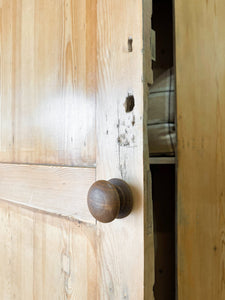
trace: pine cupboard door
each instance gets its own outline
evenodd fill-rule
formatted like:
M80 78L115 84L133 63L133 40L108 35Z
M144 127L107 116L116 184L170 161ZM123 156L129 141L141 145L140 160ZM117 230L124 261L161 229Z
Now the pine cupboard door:
M187 1L175 0L176 73L177 83L177 111L178 133L178 172L177 176L178 192L177 226L178 233L177 248L178 270L178 299L187 300L191 299L206 300L216 299L221 300L225 299L224 265L225 255L225 166L225 28L225 6L224 1L218 0L199 1L191 0Z
M0 299L40 300L73 299L81 300L110 299L153 299L154 265L151 203L146 126L146 97L151 77L150 53L151 1L132 0L0 0L0 214ZM86 199L90 187L97 179L108 180L112 178L121 178L129 184L133 195L133 208L130 215L107 224L96 221L89 212Z

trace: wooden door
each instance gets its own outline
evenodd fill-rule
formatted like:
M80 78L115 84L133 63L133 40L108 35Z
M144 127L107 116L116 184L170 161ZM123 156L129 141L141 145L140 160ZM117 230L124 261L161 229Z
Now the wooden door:
M218 0L199 1L191 0L187 1L175 0L175 21L177 100L178 144L178 206L177 215L178 237L177 245L178 265L178 299L219 300L225 299L224 267L225 251L224 245L225 235L225 221L224 217L225 211L224 201L225 189L225 37L225 8L224 1Z
M0 110L0 248L0 299L35 299L89 299L152 299L154 259L153 252L152 219L147 152L146 117L146 104L148 85L151 81L150 36L151 1L131 0L0 0L0 77L1 87ZM128 217L105 224L97 223L88 210L86 199L88 190L94 181L100 179L107 180L114 177L122 178L130 185L134 199L133 211ZM125 109L127 96L133 96L135 106L130 111Z

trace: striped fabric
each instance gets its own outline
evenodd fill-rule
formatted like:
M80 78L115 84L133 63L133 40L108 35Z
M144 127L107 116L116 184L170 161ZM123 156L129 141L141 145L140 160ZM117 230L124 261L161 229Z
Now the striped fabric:
M149 148L150 156L174 156L175 154L176 135L175 128L175 92L174 73L172 68L164 73L159 77L157 79L151 87L150 89L148 111L148 130Z

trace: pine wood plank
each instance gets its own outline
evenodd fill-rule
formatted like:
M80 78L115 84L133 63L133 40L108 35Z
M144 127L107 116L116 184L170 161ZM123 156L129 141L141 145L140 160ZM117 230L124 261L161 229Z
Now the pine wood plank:
M15 1L1 0L0 5L0 21L1 25L0 32L1 36L0 43L0 74L1 80L0 99L0 162L27 163L78 166L95 166L95 101L96 79L96 63L97 59L96 46L96 0L49 1L37 0Z
M192 299L207 300L216 299L220 300L225 299L224 268L225 248L224 250L225 214L224 198L225 192L225 113L225 38L225 7L224 2L219 0L197 1L192 0L188 1L175 0L175 19L177 98L178 146L178 168L177 181L178 185L177 220L178 238L177 242L178 276L178 299Z
M4 164L0 164L0 172L1 176L0 185L0 199L5 200L47 212L68 217L74 218L78 220L94 223L95 222L88 209L86 201L87 192L89 188L95 180L95 168L89 168L60 167L52 166L28 165Z
M131 186L134 197L134 205L132 213L125 219L116 220L109 224L97 224L99 233L98 256L98 272L100 280L100 288L98 297L103 300L106 294L109 299L153 299L154 267L154 255L151 200L150 185L148 191L148 184L150 184L150 178L148 162L147 133L145 126L147 122L147 104L144 100L147 96L148 83L152 81L151 66L150 41L151 19L151 1L138 1L100 0L98 4L98 77L97 112L97 150L96 173L97 179L109 179L115 177L124 179ZM129 112L125 111L125 103L128 95L133 95L135 104L134 109ZM131 38L133 40L132 51L128 42Z
M5 202L0 201L0 238L2 242L0 244L0 291L1 299L80 299L84 300L97 299L96 288L97 284L96 261L96 234L95 225L89 225L79 222L70 221L65 219L22 208Z

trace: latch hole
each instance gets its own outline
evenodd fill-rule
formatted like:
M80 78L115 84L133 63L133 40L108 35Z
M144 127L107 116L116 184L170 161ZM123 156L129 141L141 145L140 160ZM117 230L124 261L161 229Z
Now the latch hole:
M130 37L128 39L128 52L132 52L133 50L133 39L134 38Z
M133 111L135 104L135 100L133 95L128 95L124 104L125 109L126 113L128 113L132 111Z

